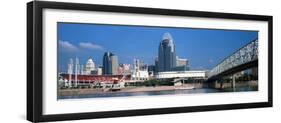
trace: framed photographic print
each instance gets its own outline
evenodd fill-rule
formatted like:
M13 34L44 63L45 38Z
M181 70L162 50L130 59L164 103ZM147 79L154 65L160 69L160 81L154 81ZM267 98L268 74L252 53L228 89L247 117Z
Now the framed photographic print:
M35 122L84 119L131 116L191 112L264 107L272 107L272 16L208 12L132 7L89 4L36 1L27 4L27 113L27 120Z

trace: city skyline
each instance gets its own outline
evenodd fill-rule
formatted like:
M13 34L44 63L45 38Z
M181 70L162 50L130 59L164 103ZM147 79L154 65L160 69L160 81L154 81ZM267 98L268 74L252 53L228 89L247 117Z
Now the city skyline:
M120 63L127 64L132 64L134 58L140 59L149 65L154 65L155 58L157 57L159 44L162 40L162 35L167 32L171 33L177 48L176 52L179 57L189 59L192 70L201 69L210 69L213 67L228 55L232 53L238 48L257 38L259 33L255 31L221 30L200 29L182 28L174 28L154 27L132 26L104 25L59 23L58 24L59 63L59 72L66 71L66 69L69 58L79 57L81 64L86 64L87 58L92 58L97 67L102 64L102 57L105 52L111 52L117 55Z

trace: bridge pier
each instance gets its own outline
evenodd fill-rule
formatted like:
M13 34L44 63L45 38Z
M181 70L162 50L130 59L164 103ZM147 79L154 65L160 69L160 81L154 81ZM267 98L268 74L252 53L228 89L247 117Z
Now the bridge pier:
M235 90L236 86L235 88L236 84L235 86L236 83L236 79L235 81L236 78L236 75L234 73L232 76L232 87L234 92Z
M214 81L214 83L213 87L218 89L222 89L223 87L223 81L220 80L222 79L218 79Z
M220 84L220 89L223 89L223 82L220 78L219 80Z
M216 81L216 85L218 85L218 88L223 89L224 87L222 79L217 79Z

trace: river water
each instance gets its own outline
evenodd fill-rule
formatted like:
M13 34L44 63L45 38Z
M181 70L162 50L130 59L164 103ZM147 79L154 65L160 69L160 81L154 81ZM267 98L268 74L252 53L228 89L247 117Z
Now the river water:
M59 96L58 99L71 99L88 98L94 98L111 97L118 97L135 96L145 96L162 95L169 95L184 94L188 94L205 93L211 93L228 92L240 92L253 91L257 91L257 88L255 87L239 87L241 88L237 88L233 89L232 88L222 89L213 89L209 88L191 89L173 90L156 91L138 92L118 92L102 93L88 94L82 95L64 96Z

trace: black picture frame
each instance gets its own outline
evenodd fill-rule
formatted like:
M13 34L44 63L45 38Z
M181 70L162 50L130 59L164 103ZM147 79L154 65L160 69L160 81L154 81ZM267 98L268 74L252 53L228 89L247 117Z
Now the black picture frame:
M86 4L74 3L52 2L38 1L35 1L27 3L27 120L34 122L55 121L72 120L87 119L130 116L163 114L178 113L192 112L207 111L222 110L237 109L254 108L263 107L273 107L272 82L272 62L273 30L273 17L271 16L242 14L224 13L210 12L194 11L176 10L164 9L148 8L132 7L118 6L100 5ZM156 15L184 16L193 17L215 18L226 19L251 20L260 21L264 21L268 22L268 101L264 102L248 103L235 104L213 105L202 106L180 107L167 108L147 109L112 111L101 112L81 113L62 114L52 115L43 115L42 110L43 112L42 91L43 87L42 82L43 73L42 60L42 46L43 48L42 37L42 19L43 15L42 10L46 8L55 9L75 10L98 11L111 12L130 13L134 13Z

